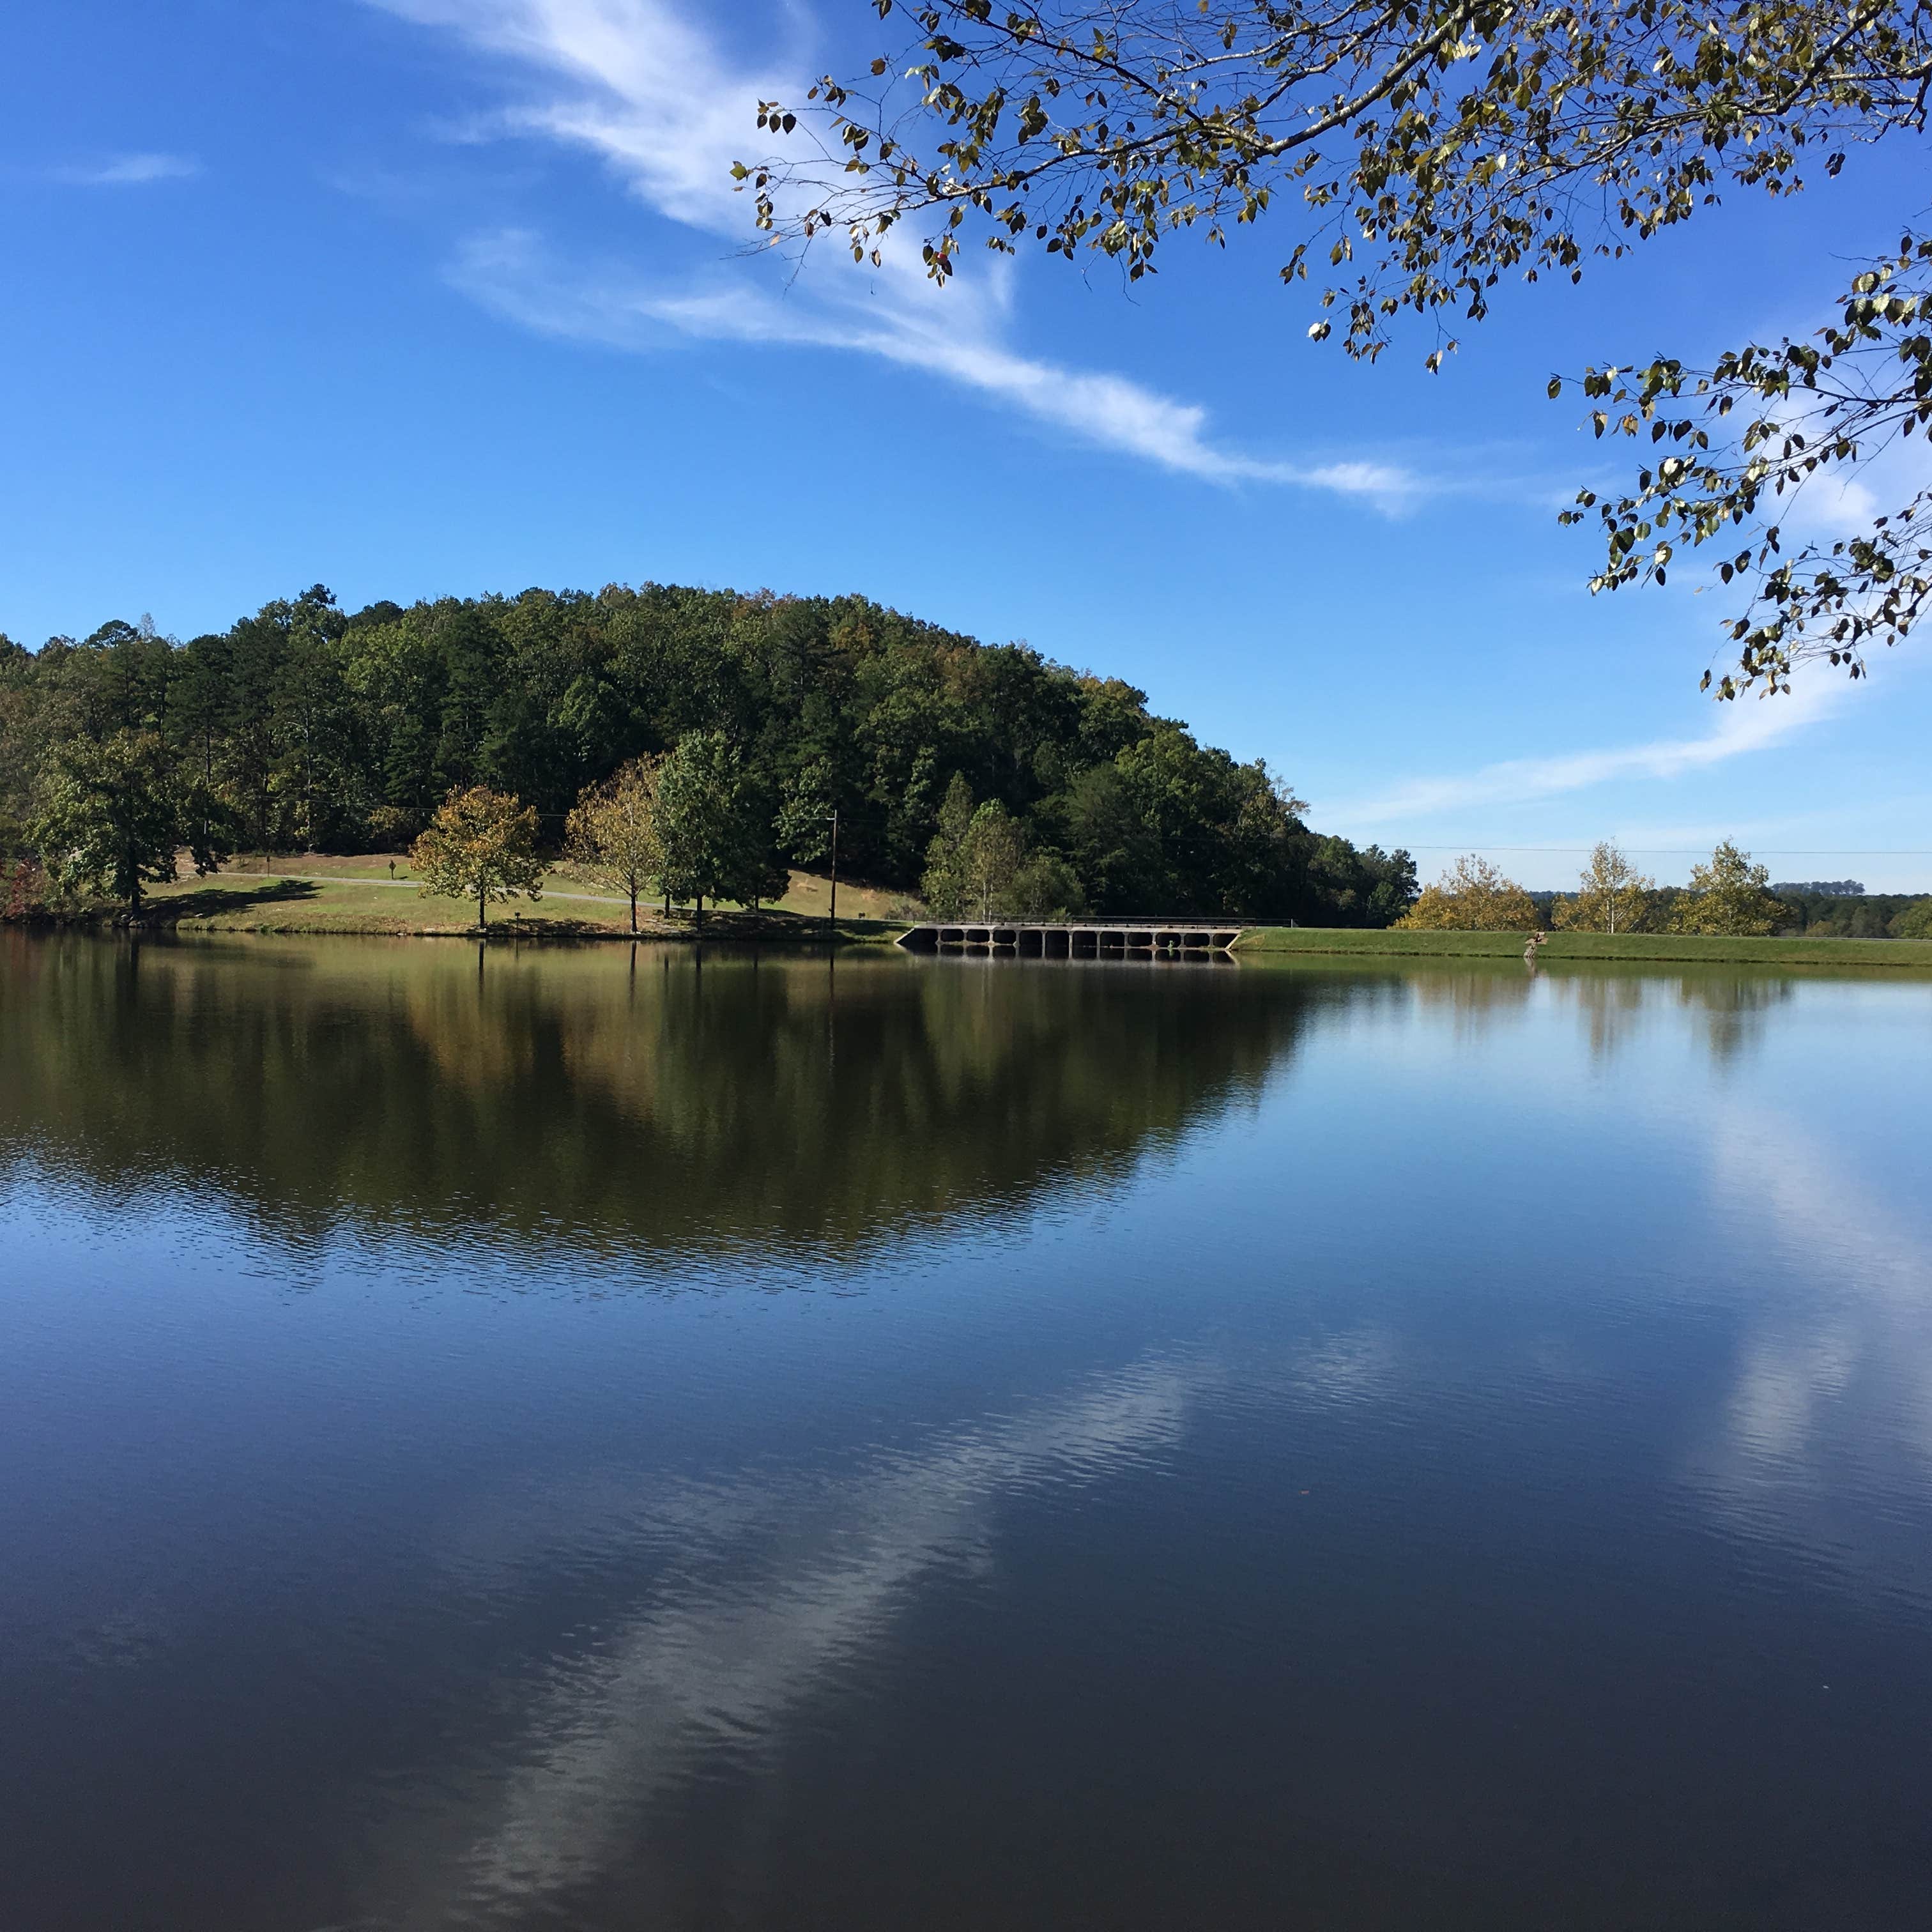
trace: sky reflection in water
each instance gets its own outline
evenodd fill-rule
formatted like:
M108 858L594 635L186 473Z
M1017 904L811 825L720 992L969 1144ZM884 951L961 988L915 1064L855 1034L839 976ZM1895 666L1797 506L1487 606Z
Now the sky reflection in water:
M1932 1225L1922 1156L1932 1102L1932 985L1724 975L1091 968L491 950L347 941L146 947L10 940L0 951L1 1495L0 1800L26 1852L0 1866L0 1924L264 1927L1792 1925L1910 1923L1932 1852L1923 1796L1932 1718Z

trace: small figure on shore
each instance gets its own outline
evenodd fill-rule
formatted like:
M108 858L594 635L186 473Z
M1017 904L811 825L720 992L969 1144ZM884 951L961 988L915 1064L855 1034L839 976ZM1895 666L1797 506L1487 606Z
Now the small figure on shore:
M1547 935L1542 929L1539 928L1533 932L1526 944L1523 954L1525 963L1534 969L1538 950L1547 943Z
M388 870L391 883L394 882L396 872L396 862L392 857L388 862Z

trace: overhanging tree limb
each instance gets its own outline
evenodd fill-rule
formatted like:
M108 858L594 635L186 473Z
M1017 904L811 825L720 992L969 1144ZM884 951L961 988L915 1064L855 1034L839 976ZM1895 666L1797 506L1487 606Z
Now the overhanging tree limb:
M873 259L895 226L918 226L927 273L949 280L969 236L1007 254L1029 241L1060 260L1098 253L1137 279L1176 230L1258 221L1283 188L1298 188L1304 226L1281 272L1289 283L1308 278L1312 250L1327 242L1329 268L1357 270L1320 296L1351 356L1379 357L1404 311L1435 324L1430 368L1456 346L1444 324L1482 318L1503 275L1581 274L1716 202L1726 185L1796 193L1808 152L1835 175L1852 146L1923 128L1932 62L1932 0L1750 0L1714 8L1683 0L1586 0L1567 6L1484 0L1393 6L1384 1L1067 0L1001 8L992 0L873 0L880 17L911 22L910 44L872 63L878 92L824 76L800 109L760 102L758 125L793 145L737 172L764 231L798 246L842 227L856 260ZM1766 406L1742 438L1660 423L1655 406L1673 390L1632 392L1625 368L1582 378L1588 394L1636 404L1636 432L1702 438L1691 487L1654 471L1602 512L1610 554L1594 587L1663 579L1671 548L1652 544L1662 518L1696 547L1822 468L1849 468L1924 424L1932 262L1912 236L1873 271L1883 299L1854 284L1839 343L1825 331L1828 368L1876 344L1894 351L1894 368L1853 397L1812 394L1831 430L1822 440L1781 379L1814 352L1808 344L1734 351L1702 373L1660 362L1721 416L1748 395ZM1754 601L1730 628L1738 660L1718 690L1782 689L1796 664L1820 656L1859 671L1862 644L1904 634L1927 598L1916 497L1858 538L1784 562L1771 527L1724 577L1746 576ZM1318 341L1333 332L1325 313L1307 331Z

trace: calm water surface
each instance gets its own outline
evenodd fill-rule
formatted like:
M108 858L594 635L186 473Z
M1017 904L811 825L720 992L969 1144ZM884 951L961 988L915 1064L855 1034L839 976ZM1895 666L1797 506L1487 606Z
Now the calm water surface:
M307 1932L328 1928L1903 1928L1928 1924L1932 1803L1932 983L1731 974L1025 966L334 940L129 946L14 938L0 959L0 1928Z

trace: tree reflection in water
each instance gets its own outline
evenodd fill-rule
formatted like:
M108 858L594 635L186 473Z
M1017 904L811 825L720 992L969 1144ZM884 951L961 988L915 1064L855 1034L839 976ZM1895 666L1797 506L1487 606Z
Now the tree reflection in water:
M1310 998L1228 968L1166 966L1024 970L876 956L598 946L568 949L340 939L139 944L10 937L0 976L0 1148L118 1200L162 1187L209 1192L290 1236L312 1240L344 1223L435 1238L456 1232L565 1240L604 1252L842 1248L925 1221L1018 1207L1042 1188L1098 1180L1258 1085L1292 1046Z
M23 1925L745 1928L1580 1926L1907 1924L1932 1849L1916 1781L1932 1701L1925 1504L1932 1469L1932 1246L1921 1174L1931 990L1696 971L1307 964L1193 969L339 940L148 945L0 937L0 1168L8 1347L0 1353L0 1728L25 1745L0 1757L0 1922Z

